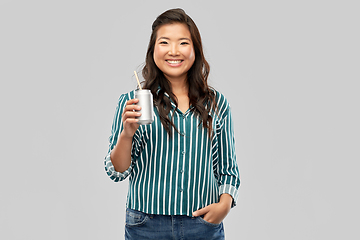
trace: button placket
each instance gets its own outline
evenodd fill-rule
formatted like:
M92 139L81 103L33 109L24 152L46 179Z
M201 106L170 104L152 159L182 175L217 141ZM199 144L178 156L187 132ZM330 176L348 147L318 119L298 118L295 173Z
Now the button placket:
M181 163L178 170L179 178L178 186L178 190L180 194L184 194L184 191L187 191L183 188L186 186L185 173L183 164L185 164L185 160L187 152L186 146L187 146L186 142L188 141L184 138L186 138L186 134L188 133L189 129L187 129L187 124L189 124L189 120L187 117L189 113L188 111L184 114L182 114L179 116L183 119L181 121L180 119L181 125L179 133L181 140L183 144L179 150L180 151L180 155Z

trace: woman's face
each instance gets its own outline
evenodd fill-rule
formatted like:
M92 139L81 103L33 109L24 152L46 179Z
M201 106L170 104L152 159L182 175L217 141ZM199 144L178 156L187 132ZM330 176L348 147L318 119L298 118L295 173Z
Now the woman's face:
M185 24L179 23L175 23L171 24L167 24L160 27L157 31L156 39L153 56L155 63L159 69L163 72L166 78L170 81L177 81L186 79L187 73L193 64L195 60L195 54L190 32Z

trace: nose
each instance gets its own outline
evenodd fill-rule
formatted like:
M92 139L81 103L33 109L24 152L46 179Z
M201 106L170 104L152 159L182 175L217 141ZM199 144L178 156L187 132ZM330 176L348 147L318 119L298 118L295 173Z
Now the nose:
M180 55L179 54L178 48L177 44L171 44L168 54L172 56Z

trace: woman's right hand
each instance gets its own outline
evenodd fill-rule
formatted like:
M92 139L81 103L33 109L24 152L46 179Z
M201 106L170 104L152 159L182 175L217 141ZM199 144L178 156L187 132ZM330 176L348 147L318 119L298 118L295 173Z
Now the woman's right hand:
M137 99L132 99L128 101L127 102L125 108L122 115L123 126L123 130L120 134L124 137L133 139L132 138L139 126L138 121L139 120L134 117L138 117L141 116L141 112L137 112L141 109L141 107L137 105L133 105L136 104L139 100Z

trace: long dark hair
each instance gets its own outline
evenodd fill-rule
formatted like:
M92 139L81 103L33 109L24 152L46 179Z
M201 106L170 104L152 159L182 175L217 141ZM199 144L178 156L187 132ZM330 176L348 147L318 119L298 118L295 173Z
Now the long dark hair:
M190 100L190 104L194 107L192 111L200 117L200 124L207 128L209 137L211 136L212 128L212 118L209 111L216 109L215 95L213 90L209 87L207 82L210 69L209 65L204 56L201 38L198 28L192 19L180 8L167 10L157 17L152 26L152 33L150 39L146 56L145 64L142 70L142 74L145 80L143 88L151 90L154 97L154 103L158 109L161 121L166 131L171 135L172 131L172 126L177 132L177 130L169 115L171 107L171 103L169 98L165 96L166 92L177 107L177 99L171 90L171 83L166 78L161 70L157 66L154 61L153 57L156 39L157 31L163 25L175 23L182 23L186 25L190 31L195 53L195 60L192 66L189 70L187 74L188 92L188 96ZM160 85L160 90L158 93L158 88Z

